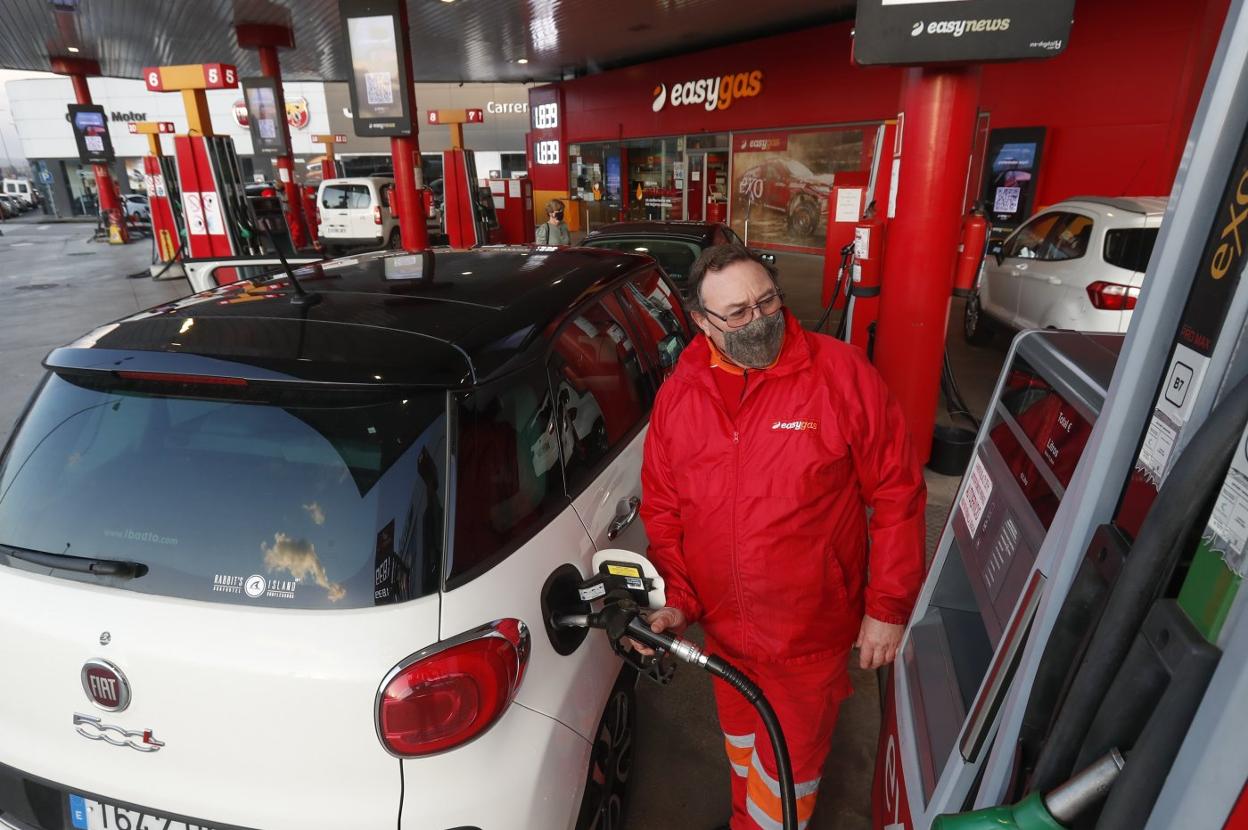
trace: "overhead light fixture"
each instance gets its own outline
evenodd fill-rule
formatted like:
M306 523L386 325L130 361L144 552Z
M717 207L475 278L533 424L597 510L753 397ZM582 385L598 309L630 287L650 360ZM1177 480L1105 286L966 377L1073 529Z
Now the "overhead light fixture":
M527 58L521 58L516 60L517 63L523 65L528 64L528 61L529 62Z
M80 51L79 47L70 46L66 49L71 53L79 53Z

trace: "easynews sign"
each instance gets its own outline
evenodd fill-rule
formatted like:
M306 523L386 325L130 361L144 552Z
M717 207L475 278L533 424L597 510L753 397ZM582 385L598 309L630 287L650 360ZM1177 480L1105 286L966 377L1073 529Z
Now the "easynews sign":
M858 0L853 51L854 61L862 65L917 64L995 61L1054 57L1064 51L1068 41L1073 17L1074 0Z

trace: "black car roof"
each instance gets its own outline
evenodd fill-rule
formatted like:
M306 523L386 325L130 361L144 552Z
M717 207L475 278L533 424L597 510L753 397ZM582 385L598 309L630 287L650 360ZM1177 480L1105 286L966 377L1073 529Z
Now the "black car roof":
M537 358L556 325L583 301L626 275L654 267L648 257L599 249L513 246L462 251L442 250L413 254L379 252L300 267L295 271L303 288L316 296L313 303L291 302L296 293L285 274L269 277L267 282L239 282L196 294L105 325L49 355L44 363L50 368L104 371L126 370L240 376L256 380L293 380L342 384L388 384L460 387L484 381Z
M712 243L715 229L725 227L720 223L685 221L635 221L614 223L602 226L589 233L586 241L606 237L652 236L667 236L695 240L705 246Z

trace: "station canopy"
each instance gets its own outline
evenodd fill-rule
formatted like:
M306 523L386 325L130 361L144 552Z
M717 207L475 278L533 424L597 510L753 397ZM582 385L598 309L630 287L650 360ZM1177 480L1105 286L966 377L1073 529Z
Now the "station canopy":
M786 0L782 3L733 0L407 0L414 80L426 82L545 82L853 17L854 0ZM98 61L103 76L138 79L146 66L221 62L235 64L243 77L260 74L256 50L239 48L234 31L235 24L279 24L293 29L296 49L281 51L282 74L285 80L346 81L349 73L338 0L6 0L0 3L0 68L49 71L51 57L77 57Z

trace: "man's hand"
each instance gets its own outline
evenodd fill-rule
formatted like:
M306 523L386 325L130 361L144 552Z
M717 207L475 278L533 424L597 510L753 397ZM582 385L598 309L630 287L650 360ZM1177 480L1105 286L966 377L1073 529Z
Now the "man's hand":
M904 625L884 623L869 616L864 616L855 646L860 651L860 667L865 670L872 670L890 663L895 659L904 629Z
M682 611L672 607L666 607L647 614L646 619L651 630L657 633L670 629L677 636L683 634L688 624ZM631 638L625 636L621 641L626 650L635 650L642 655L649 656L654 654L654 650L637 642Z

